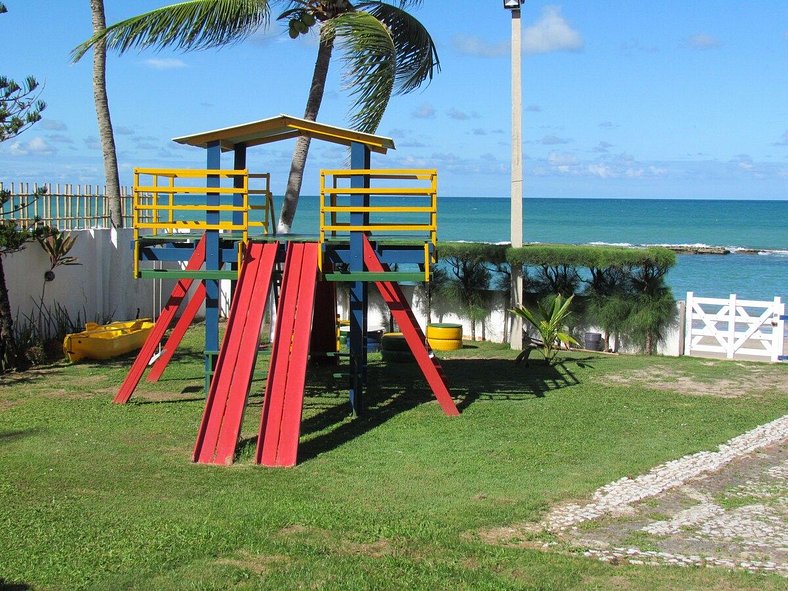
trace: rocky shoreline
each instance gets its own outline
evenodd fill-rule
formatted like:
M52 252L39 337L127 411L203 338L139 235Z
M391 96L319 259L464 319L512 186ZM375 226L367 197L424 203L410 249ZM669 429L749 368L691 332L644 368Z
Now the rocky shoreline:
M664 247L678 254L718 255L724 255L731 254L730 250L723 247L704 246L682 245L669 245Z
M685 245L666 245L664 247L678 254L716 255L741 254L757 254L762 251L758 249L737 249L734 251L724 247Z

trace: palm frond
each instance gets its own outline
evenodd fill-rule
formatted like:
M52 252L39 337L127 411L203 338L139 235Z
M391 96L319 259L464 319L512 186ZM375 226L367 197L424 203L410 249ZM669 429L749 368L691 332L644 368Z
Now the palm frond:
M274 0L189 0L156 9L111 25L72 50L73 61L77 61L98 41L105 38L107 47L122 53L132 48L169 47L185 50L205 49L240 41L259 29L268 25L270 18L270 5Z
M398 94L405 94L418 88L426 81L431 81L434 73L441 71L436 47L429 33L421 23L404 9L410 6L419 6L421 1L407 1L401 0L398 7L382 2L363 2L358 5L359 9L367 11L387 26L393 39L397 52L397 61L394 91Z
M351 124L353 128L373 134L381 120L393 91L396 77L397 49L388 28L371 13L356 11L342 14L326 22L324 26L329 28L326 33L334 35L340 48L344 53L345 68L343 75L346 86L351 90L351 94L355 99Z

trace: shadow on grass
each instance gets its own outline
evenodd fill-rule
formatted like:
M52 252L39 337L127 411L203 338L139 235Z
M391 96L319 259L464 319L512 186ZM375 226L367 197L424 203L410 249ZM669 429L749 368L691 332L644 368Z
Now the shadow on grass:
M38 431L38 429L27 429L23 430L0 431L0 444L14 441L30 436L35 435ZM1 578L0 582L2 582Z
M322 392L316 390L311 391L307 403L312 410L315 404L321 404L320 411L302 421L301 434L307 438L299 445L299 461L306 461L326 452L334 449L378 427L397 415L434 399L418 368L408 367L408 371L403 371L399 368L391 369L397 365L374 364L369 366L367 387L364 393L364 412L359 416L350 419L351 413L346 386L342 386Z
M15 583L9 582L2 578L0 578L0 591L24 591L32 589L32 587L25 583Z
M129 402L129 404L148 405L152 404L156 405L167 404L174 404L204 401L206 400L203 396L191 397L154 398L145 397L151 395L148 393L142 393L134 396ZM202 387L198 389L202 392Z
M504 359L471 359L455 358L440 361L450 381L449 387L461 411L478 400L497 401L525 400L544 397L549 393L579 384L579 380L571 366L576 365L583 368L593 367L587 362L594 358L564 360L549 366L540 362L533 363L529 366L517 365L513 361Z
M299 461L305 461L336 448L381 425L398 414L435 400L417 364L373 364L368 368L368 384L365 394L366 411L360 416L348 421L350 411L346 391L336 382L330 386L324 383L308 392L304 408L315 409L315 404L323 404L319 411L301 422L301 435L306 438L299 447ZM581 383L571 366L589 367L590 358L564 360L551 366L540 364L526 368L515 365L512 360L496 359L447 359L440 362L448 378L450 391L461 411L478 401L524 401L540 399L551 393Z

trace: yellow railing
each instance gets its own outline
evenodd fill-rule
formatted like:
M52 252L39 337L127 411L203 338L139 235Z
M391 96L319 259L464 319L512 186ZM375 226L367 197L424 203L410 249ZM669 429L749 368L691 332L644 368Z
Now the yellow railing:
M264 234L274 233L273 222L274 209L272 192L270 190L270 173L249 173L248 177L251 181L257 179L262 182L262 187L258 188L249 188L248 193L250 197L250 202L249 207L250 211L263 211L262 221L257 221L249 220L248 224L249 228L262 227ZM262 195L262 203L258 203L251 196Z
M376 239L395 238L424 239L425 280L429 279L430 262L436 262L437 228L437 171L433 169L363 169L359 170L320 170L320 223L319 240L321 244L319 264L322 271L322 245L327 239L347 234L352 231L361 231ZM352 195L369 195L368 205L351 205ZM362 224L351 224L351 214L366 214L368 221ZM351 178L363 176L366 187L350 187Z
M186 231L205 231L240 232L239 258L243 244L247 242L250 228L262 228L267 235L272 226L273 204L270 189L270 174L250 174L247 170L134 168L133 221L135 252L135 276L139 276L139 237L146 236L174 235ZM250 221L250 211L263 211L262 221ZM250 188L250 178L258 182L261 188ZM207 187L209 178L219 186ZM252 197L259 202L259 196L263 196L262 203L253 203Z

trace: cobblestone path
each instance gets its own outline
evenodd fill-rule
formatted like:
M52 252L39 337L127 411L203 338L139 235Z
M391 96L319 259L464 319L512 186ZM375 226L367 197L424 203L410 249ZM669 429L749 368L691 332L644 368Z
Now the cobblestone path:
M730 440L715 452L701 452L661 465L634 479L624 478L598 489L589 503L558 506L547 515L543 526L565 542L584 549L585 555L609 562L734 567L757 571L775 572L788 577L788 447L788 415Z

